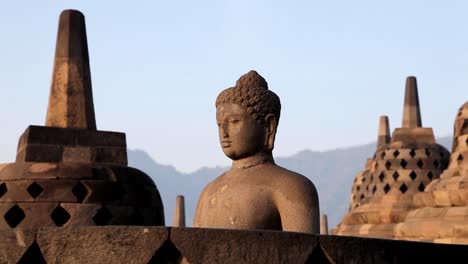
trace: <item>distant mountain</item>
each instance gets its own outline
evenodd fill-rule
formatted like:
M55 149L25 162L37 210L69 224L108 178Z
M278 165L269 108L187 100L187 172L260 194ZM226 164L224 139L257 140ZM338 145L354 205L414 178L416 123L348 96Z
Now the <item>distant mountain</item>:
M336 226L348 209L350 191L355 175L363 169L367 158L372 157L375 151L375 142L363 145L320 152L316 151L305 150L289 157L276 157L276 163L284 167L302 174L309 178L315 185L319 194L321 215L325 212L328 216L330 228ZM172 225L175 202L175 197L179 194L185 195L186 207L187 225L191 225L199 195L205 185L227 170L227 167L208 168L204 167L192 173L180 173L174 166L157 164L146 152L139 150L129 150L128 155L130 165L143 171L152 177L157 185L163 200L166 217L166 225ZM437 142L451 150L452 138L448 136L437 139Z

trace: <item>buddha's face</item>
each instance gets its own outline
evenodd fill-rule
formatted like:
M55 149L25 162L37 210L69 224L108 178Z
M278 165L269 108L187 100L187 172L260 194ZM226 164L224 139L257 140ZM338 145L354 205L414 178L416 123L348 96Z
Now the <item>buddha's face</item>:
M242 159L253 155L264 149L265 145L265 128L261 125L243 108L237 104L229 103L218 105L216 116L218 127L220 143L224 153L231 159L234 160Z

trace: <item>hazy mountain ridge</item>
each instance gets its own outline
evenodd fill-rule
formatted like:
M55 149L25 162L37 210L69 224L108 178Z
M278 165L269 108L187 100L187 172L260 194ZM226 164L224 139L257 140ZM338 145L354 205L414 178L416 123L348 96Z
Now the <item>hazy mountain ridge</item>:
M305 150L288 157L279 157L275 159L277 164L284 167L302 174L310 179L315 185L319 194L321 212L329 215L329 228L334 227L341 219L348 209L350 191L355 175L363 169L367 158L371 158L375 151L375 142L351 147L325 151L317 151ZM183 194L186 200L187 225L191 225L198 197L204 186L229 168L227 167L217 167L213 168L203 167L192 173L181 173L173 166L160 164L155 161L145 152L141 150L128 150L129 165L139 169L151 176L157 185L164 203L167 225L172 225L172 221L176 195ZM437 138L437 142L450 150L452 142L451 136Z

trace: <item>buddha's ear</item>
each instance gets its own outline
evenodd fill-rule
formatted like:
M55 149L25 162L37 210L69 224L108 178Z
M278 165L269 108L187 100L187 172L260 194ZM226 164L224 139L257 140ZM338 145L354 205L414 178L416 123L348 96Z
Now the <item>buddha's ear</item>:
M272 114L268 114L265 118L265 125L266 131L265 144L266 148L268 151L272 151L274 147L275 135L276 135L277 127L278 124L276 116Z

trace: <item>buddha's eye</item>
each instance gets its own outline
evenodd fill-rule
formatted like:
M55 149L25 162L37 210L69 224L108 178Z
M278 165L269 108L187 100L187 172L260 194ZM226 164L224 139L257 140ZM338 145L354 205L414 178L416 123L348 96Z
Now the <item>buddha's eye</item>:
M229 123L234 124L238 123L240 120L236 119L231 119L230 118Z

